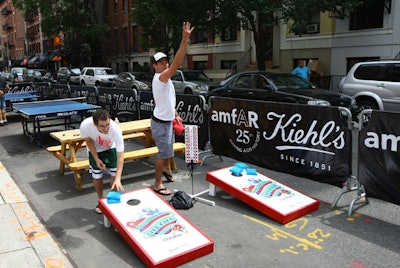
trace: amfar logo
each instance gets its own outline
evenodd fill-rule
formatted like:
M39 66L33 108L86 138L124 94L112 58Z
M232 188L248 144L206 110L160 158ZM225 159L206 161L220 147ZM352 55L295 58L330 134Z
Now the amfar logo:
M219 122L236 125L236 126L240 126L242 125L246 127L252 127L258 129L259 127L257 123L258 118L258 114L256 112L252 111L247 111L247 113L243 110L242 109L238 111L235 107L231 112L215 111L213 111L211 116L211 120L215 122Z
M211 120L215 122L220 122L237 126L243 126L247 128L251 128L255 129L255 133L247 129L236 129L235 133L236 135L236 139L228 139L233 148L239 152L243 153L247 153L251 152L256 148L257 148L261 138L261 133L262 132L258 131L259 127L257 122L258 120L258 114L253 111L247 111L247 112L242 109L239 110L235 108L230 112L213 111L211 115Z
M378 134L374 132L367 132L367 136L364 141L364 145L369 148L380 149L385 150L389 150L393 152L397 152L398 150L398 144L400 140L400 136L396 136L391 134Z

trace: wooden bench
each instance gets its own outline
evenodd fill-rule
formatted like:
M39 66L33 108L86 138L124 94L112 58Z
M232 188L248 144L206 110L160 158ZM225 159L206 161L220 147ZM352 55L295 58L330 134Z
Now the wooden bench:
M124 161L136 160L153 156L156 156L158 152L158 148L155 146L146 148L139 149L132 151L124 152ZM78 162L69 163L68 166L74 173L76 187L78 190L82 190L81 174L84 170L89 168L89 161L87 158L86 160L76 161ZM174 152L180 154L184 154L185 150L185 144L181 142L177 142L173 144ZM172 171L177 169L177 167L174 158L171 158L171 163L170 163Z

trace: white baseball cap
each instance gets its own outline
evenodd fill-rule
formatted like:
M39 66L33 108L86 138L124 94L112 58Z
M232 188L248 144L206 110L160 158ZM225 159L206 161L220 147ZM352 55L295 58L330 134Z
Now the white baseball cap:
M153 57L153 62L155 63L162 59L163 58L168 58L167 55L161 52L157 52Z

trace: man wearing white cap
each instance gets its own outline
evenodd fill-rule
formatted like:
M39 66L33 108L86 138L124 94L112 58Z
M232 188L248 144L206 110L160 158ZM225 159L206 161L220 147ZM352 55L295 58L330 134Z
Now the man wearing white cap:
M155 168L155 183L153 187L154 191L162 195L170 195L171 191L164 187L162 180L162 175L164 175L168 182L173 182L170 166L170 158L174 156L173 146L174 140L174 135L172 126L172 122L175 118L178 122L183 122L175 108L176 102L175 90L171 78L175 73L183 62L192 29L189 22L184 22L180 46L171 65L169 65L167 55L161 52L156 53L153 57L152 63L155 71L152 83L153 98L155 102L155 106L152 117L151 124L152 134L155 140L158 152Z

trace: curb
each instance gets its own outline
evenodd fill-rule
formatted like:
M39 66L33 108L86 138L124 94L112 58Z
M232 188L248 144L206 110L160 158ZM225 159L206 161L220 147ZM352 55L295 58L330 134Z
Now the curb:
M27 198L21 191L0 161L0 223L1 227L0 234L1 239L0 248L1 267L31 267L68 268L76 267L67 256L65 250L60 248L60 246L39 219L31 207Z

